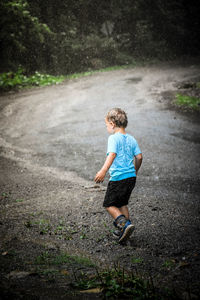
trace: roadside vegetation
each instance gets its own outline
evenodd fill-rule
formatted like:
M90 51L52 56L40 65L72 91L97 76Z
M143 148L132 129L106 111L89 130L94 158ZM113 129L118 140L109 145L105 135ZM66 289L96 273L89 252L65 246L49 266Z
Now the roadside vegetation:
M1 257L1 264L4 260L4 267L6 264L6 268L11 268L10 276L23 277L25 281L32 276L39 279L45 283L61 284L62 288L64 287L65 296L68 295L78 297L81 299L87 299L85 295L96 295L95 299L116 299L159 300L176 300L180 299L176 291L168 289L163 286L157 287L154 284L154 280L150 276L138 274L137 269L127 270L120 266L119 262L109 267L100 267L89 258L78 255L71 255L66 252L62 252L54 250L48 250L44 248L39 251L35 257L27 255L19 256L18 252L14 250L10 250L3 253ZM13 271L13 261L18 261L21 267L20 270ZM136 259L135 264L140 263L140 259ZM24 299L23 294L21 294L21 298Z
M199 98L192 96L185 95L181 94L177 94L176 96L175 103L177 105L180 107L181 107L195 111L200 111L200 98Z
M0 73L12 71L16 73L19 65L26 69L28 76L36 71L42 74L64 75L109 67L115 65L124 65L132 63L133 58L148 60L153 59L167 60L184 55L198 56L200 43L199 36L200 29L199 22L199 11L194 2L181 0L158 1L134 0L126 0L122 1L104 0L100 2L96 0L75 1L49 0L38 1L28 0L5 0L0 2L0 52L1 62Z
M36 71L33 75L29 76L27 76L23 73L25 73L23 69L19 68L17 72L9 72L0 74L0 91L7 91L15 89L15 90L27 87L38 86L43 86L62 83L61 82L66 78L63 76L55 76L44 74L40 74L40 73Z
M0 91L6 92L7 91L14 90L18 90L24 88L28 88L36 86L45 86L57 84L61 83L65 80L70 79L74 79L82 77L89 76L98 72L103 72L116 70L123 69L129 67L133 67L137 65L133 63L130 65L114 66L86 72L76 73L64 76L64 75L59 76L55 76L46 74L42 74L37 71L32 75L29 76L24 74L27 72L21 68L19 68L17 72L9 72L1 73L0 76Z

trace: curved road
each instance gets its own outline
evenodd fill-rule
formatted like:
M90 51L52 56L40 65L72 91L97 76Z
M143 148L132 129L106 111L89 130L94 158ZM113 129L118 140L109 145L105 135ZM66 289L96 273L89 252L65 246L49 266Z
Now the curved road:
M128 266L132 266L134 257L145 259L140 268L154 274L162 273L163 264L170 260L176 264L174 271L168 274L172 282L178 281L183 288L188 284L198 296L199 268L199 210L200 146L199 133L200 123L187 116L170 109L167 97L176 90L178 83L199 77L200 66L190 66L184 67L163 64L159 67L139 68L100 73L80 79L68 81L60 85L8 94L0 97L0 162L1 174L0 181L2 192L11 189L11 196L2 200L1 208L0 236L3 242L3 252L9 236L17 236L28 249L31 239L35 246L29 249L30 253L38 246L34 243L35 233L24 226L24 220L29 220L31 214L33 223L41 211L51 222L52 226L56 226L62 218L75 234L68 240L59 240L60 247L84 250L99 261L118 260ZM92 179L104 161L108 136L104 122L104 116L111 107L122 107L128 114L129 123L127 129L138 141L143 153L144 159L130 203L130 208L136 228L133 238L123 250L111 238L107 227L112 226L112 222L101 206L108 177L98 190ZM80 232L86 232L88 239L80 239ZM20 203L16 203L17 196L25 200ZM184 265L187 269L180 269ZM51 235L52 240L57 238Z
M61 85L29 91L1 99L1 105L4 106L0 116L1 138L0 142L3 147L3 154L14 159L21 159L37 165L55 168L64 171L74 171L79 177L83 177L88 180L93 180L95 174L103 162L106 149L107 137L104 122L104 116L111 107L121 107L128 113L129 123L127 130L137 138L144 155L144 162L141 175L154 179L170 177L190 178L197 178L199 169L199 147L195 142L199 132L199 124L191 123L190 119L184 118L165 108L167 103L159 102L162 92L175 89L174 83L193 77L199 73L199 69L194 67L186 68L162 67L164 68L146 68L100 73L93 76L71 81Z

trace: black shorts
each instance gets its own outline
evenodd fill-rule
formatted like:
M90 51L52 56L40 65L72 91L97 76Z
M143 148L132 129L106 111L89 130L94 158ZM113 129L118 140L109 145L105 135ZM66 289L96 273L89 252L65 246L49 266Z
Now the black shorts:
M125 179L118 181L109 181L103 204L103 207L107 207L114 206L119 208L125 205L127 205L132 191L135 185L136 181L136 177L132 177L130 178Z

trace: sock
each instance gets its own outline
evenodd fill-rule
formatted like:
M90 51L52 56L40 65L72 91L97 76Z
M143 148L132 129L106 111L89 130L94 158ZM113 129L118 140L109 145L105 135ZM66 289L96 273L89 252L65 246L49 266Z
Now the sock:
M121 218L125 218L125 216L124 215L120 215L115 219L114 224L117 224L118 222Z

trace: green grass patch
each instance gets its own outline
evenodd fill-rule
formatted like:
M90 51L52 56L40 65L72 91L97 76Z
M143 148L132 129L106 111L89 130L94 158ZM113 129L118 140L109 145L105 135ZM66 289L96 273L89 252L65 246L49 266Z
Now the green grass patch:
M65 264L75 265L79 265L87 267L94 267L95 265L91 260L85 257L80 256L70 255L66 253L60 253L56 255L52 254L47 251L46 251L41 254L42 255L37 256L35 260L35 264L40 265L54 265L61 266Z
M168 259L170 260L167 260L163 263L162 268L169 270L173 270L171 269L175 268L176 264L176 261L173 259Z
M76 79L78 78L90 76L94 74L102 72L106 72L118 70L134 67L137 65L135 64L130 64L132 65L128 65L116 66L108 67L96 70L83 72L79 73L76 73L68 75L65 76L66 79Z
M179 94L176 95L175 104L181 107L183 107L198 111L200 110L200 98L193 97L185 95Z
M2 199L8 199L10 196L10 192L2 192L0 196Z
M22 202L25 200L23 199L16 199L16 201L17 203Z
M135 264L139 264L143 263L143 259L141 258L132 257L131 259L131 263Z
M63 76L55 76L46 74L42 74L36 71L33 75L29 76L25 76L23 68L19 68L17 72L12 72L2 73L0 75L0 91L7 91L15 89L21 89L26 87L31 88L29 87L40 86L45 86L62 83L64 80L69 79L75 79L92 75L99 72L105 72L123 69L133 67L137 64L132 64L130 65L114 66L101 69L97 70L71 74Z
M29 76L25 76L23 69L19 68L17 72L13 72L1 73L0 76L0 90L5 91L11 90L14 89L19 89L27 87L38 86L45 86L54 84L58 84L64 81L65 77L63 76L55 76L44 74L40 74L40 73L36 71L33 75Z

